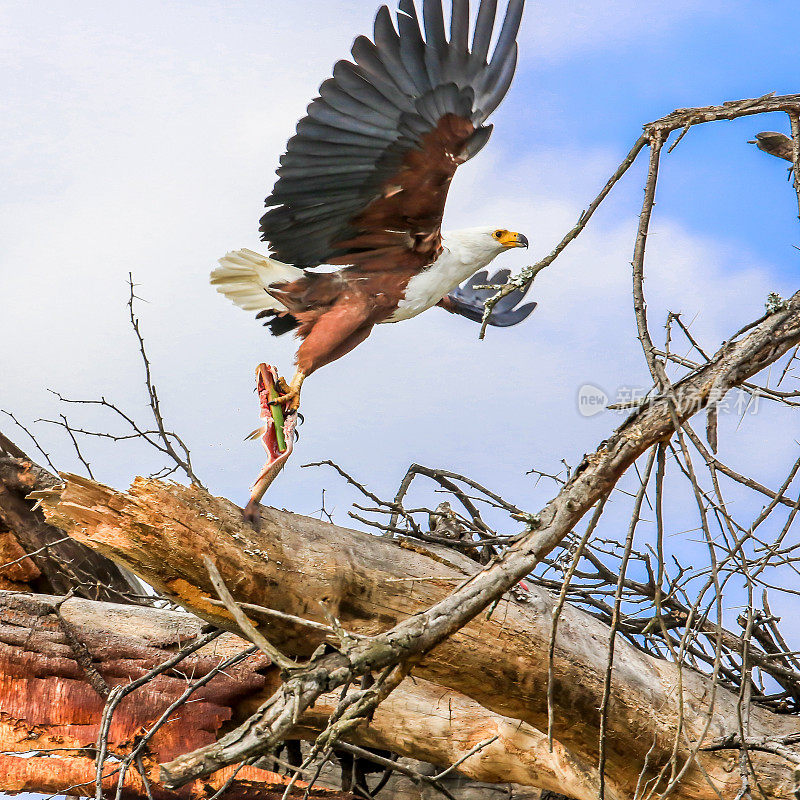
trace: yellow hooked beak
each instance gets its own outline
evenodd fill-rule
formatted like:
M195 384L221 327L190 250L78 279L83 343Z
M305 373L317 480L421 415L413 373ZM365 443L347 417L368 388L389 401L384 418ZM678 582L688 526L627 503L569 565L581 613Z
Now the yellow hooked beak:
M504 231L497 239L502 245L508 248L520 247L529 248L529 243L527 238L524 234L508 231Z

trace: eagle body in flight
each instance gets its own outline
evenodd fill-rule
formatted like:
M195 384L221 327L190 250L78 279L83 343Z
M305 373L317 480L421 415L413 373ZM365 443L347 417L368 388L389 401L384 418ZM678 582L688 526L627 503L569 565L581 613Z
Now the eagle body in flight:
M470 43L470 0L453 0L448 37L441 0L422 0L422 25L413 0L400 0L395 24L387 5L378 10L372 39L358 36L352 48L352 61L338 61L288 143L261 225L262 239L270 244L270 257L246 249L226 254L210 278L214 286L243 309L256 312L276 336L294 329L300 340L294 377L278 400L295 410L304 378L345 354L367 338L374 325L408 319L435 305L474 319L480 318L482 293L456 288L508 248L529 246L525 235L490 226L442 233L441 226L448 189L458 166L476 155L488 141L493 126L483 124L508 92L518 59L516 42L525 0L508 0L493 47L499 0L480 0ZM523 293L518 291L495 309L494 324L511 325L528 316L535 304L515 308ZM476 283L487 283L486 273L476 277ZM325 264L339 270L314 271Z

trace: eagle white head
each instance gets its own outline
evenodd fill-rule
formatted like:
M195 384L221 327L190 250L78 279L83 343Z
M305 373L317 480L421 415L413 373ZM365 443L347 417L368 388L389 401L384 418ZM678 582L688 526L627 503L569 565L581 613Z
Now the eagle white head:
M527 248L529 244L527 237L520 233L503 228L487 227L480 227L442 233L443 247L457 257L465 264L469 263L475 266L474 272L486 266L499 254L513 248Z

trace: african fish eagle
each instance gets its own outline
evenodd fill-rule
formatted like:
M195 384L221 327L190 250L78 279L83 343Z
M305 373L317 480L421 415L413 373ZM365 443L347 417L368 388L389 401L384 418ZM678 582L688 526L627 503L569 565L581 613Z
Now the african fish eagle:
M269 242L271 257L245 249L227 254L211 275L212 284L241 308L259 313L275 336L294 329L302 341L296 355L296 372L290 383L280 380L282 395L272 401L296 411L302 382L317 369L343 356L367 338L375 324L404 321L436 305L475 320L481 296L456 287L507 249L529 246L525 235L492 226L442 233L441 226L447 192L457 167L477 154L488 141L493 126L483 124L508 92L517 63L517 39L525 0L510 0L491 56L490 49L497 13L497 0L480 0L470 48L470 0L453 0L448 42L441 0L424 0L422 29L413 0L400 0L396 28L387 5L377 11L373 40L360 35L352 47L353 61L339 61L300 121L277 170L279 178L265 204L269 209L259 223L263 241ZM519 292L495 312L495 325L510 325L527 317L535 303L514 310L523 293ZM320 265L340 266L339 271L313 272Z

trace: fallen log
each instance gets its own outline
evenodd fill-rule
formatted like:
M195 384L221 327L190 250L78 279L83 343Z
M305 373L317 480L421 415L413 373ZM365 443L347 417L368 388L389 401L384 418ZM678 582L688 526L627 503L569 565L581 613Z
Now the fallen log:
M235 600L324 623L320 601L351 632L374 635L444 599L463 578L479 568L473 562L451 550L376 537L274 509L264 509L261 534L242 523L240 509L201 490L138 479L126 494L79 477L64 474L65 488L42 499L47 518L79 541L126 565L165 595L209 621L235 631L233 619L218 602L200 556L210 553ZM616 653L608 721L606 797L632 797L641 774L647 780L669 761L680 719L687 742L696 743L704 731L708 742L737 732L737 696L718 686L714 709L708 709L711 680L685 667L682 671L683 698L677 696L678 666L650 657L619 640ZM493 713L526 722L534 729L546 728L547 651L554 600L546 591L534 589L528 605L504 597L489 616L481 615L437 646L414 670L415 675L465 695ZM567 606L559 623L554 693L555 735L575 764L596 764L598 750L599 710L606 665L607 627L583 612ZM735 795L739 785L735 752L698 752L698 765L688 770L680 789L683 799ZM324 637L319 632L268 612L259 615L247 608L271 642L293 656L307 656ZM791 768L780 756L750 752L762 790L768 798L786 797L791 790ZM750 717L751 735L777 737L796 731L796 721L753 706ZM532 751L519 753L520 760L541 755L534 744ZM401 742L387 739L382 744L392 750L401 749ZM586 774L572 774L575 787L586 782Z
M62 792L67 785L76 787L69 793L90 794L94 780L94 750L105 700L93 689L87 670L95 670L110 687L135 680L171 657L176 649L200 637L204 624L194 616L161 609L123 606L72 598L55 607L60 598L0 591L0 753L0 791ZM421 679L406 680L378 709L370 725L361 727L350 740L364 747L391 748L404 755L446 766L459 760L478 743L497 735L497 739L461 765L460 772L475 780L537 786L570 794L578 800L595 798L597 787L591 768L578 765L557 742L551 754L543 734L527 725L487 711L470 699ZM175 797L159 787L156 762L210 741L224 726L240 722L281 684L278 673L263 656L254 656L216 676L184 706L176 710L152 740L151 753L145 759L155 798ZM118 756L130 751L130 743L147 729L186 687L186 674L199 679L226 658L246 650L250 643L227 633L188 656L169 672L158 675L124 700L114 714L109 731L110 752ZM270 800L284 779L268 771L246 768L225 796ZM326 694L304 718L295 733L302 738L315 738L340 698ZM196 797L209 787L214 791L230 777L230 767L184 790L180 796ZM146 797L141 778L134 771L128 775L124 797L132 800ZM75 641L87 649L89 667L76 649ZM103 785L115 789L115 775L110 775ZM33 752L41 757L22 757Z

